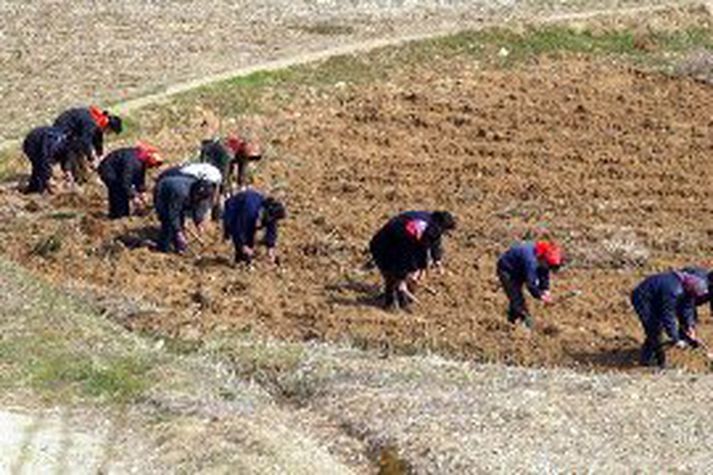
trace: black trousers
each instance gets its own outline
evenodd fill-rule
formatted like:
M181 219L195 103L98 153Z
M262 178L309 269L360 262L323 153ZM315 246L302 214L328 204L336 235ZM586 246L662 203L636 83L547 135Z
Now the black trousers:
M108 213L110 219L119 219L130 215L130 200L129 195L126 191L123 186L113 183L107 183L108 191L109 210Z
M498 266L497 273L504 291L509 301L508 316L508 320L512 323L529 318L529 313L523 291L523 287L524 283L516 279L508 272Z
M50 160L44 157L30 157L32 169L27 189L27 193L42 193L47 190L49 181L52 175L51 163Z
M648 301L632 296L632 304L638 316L643 328L645 335L645 339L640 351L640 364L647 366L655 366L664 367L666 363L666 357L662 342L662 327L660 323L651 321L655 320L652 316L652 310Z

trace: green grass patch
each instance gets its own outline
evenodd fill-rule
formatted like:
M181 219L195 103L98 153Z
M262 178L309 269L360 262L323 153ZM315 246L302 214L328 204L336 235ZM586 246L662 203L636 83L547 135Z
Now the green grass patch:
M149 364L131 357L116 357L107 359L103 361L94 361L83 355L68 353L61 351L57 355L47 354L41 351L29 369L29 380L32 387L46 395L51 394L54 399L57 395L74 393L84 397L97 398L105 401L123 403L131 402L139 397L148 386L146 374L150 368Z
M0 306L2 313L0 320L0 385L7 391L14 389L31 389L40 399L53 403L71 403L87 400L109 403L127 403L137 399L154 383L150 372L158 362L157 357L145 349L132 337L125 334L81 302L66 296L37 280L16 265L0 258Z
M319 23L308 25L298 25L291 27L291 29L300 31L309 34L327 36L334 36L351 34L354 32L354 28L350 26L327 22L319 22Z

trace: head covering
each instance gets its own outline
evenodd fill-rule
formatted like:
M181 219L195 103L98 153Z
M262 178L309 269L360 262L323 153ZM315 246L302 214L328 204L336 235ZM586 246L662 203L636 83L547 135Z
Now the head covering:
M108 113L104 112L100 107L93 105L89 107L89 112L96 125L103 131L107 129L109 125L109 118Z
M181 173L205 180L216 185L222 183L222 175L219 169L213 165L203 162L199 163L193 163L186 165L181 168Z
M412 219L407 221L405 225L406 234L413 239L417 241L421 240L422 237L428 226L428 224L426 221L419 219Z
M232 134L225 138L224 142L226 147L235 155L243 153L247 143L236 135Z
M707 295L709 290L708 283L705 279L693 274L685 272L676 272L681 282L685 292L692 297L699 298Z
M544 241L537 241L535 244L535 255L539 258L543 259L548 265L555 267L562 265L563 257L561 248L552 242Z
M158 154L158 149L151 145L139 141L136 145L137 155L138 159L143 162L149 168L160 166L163 162Z

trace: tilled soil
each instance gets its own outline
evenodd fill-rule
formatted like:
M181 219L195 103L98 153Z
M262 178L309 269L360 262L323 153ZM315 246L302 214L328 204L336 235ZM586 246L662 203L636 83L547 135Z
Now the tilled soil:
M281 267L260 263L251 271L231 266L231 247L215 228L206 249L194 245L195 256L162 255L136 245L155 232L155 218L134 218L115 224L105 220L103 189L94 184L83 195L63 195L47 199L23 197L10 188L4 189L0 243L3 252L58 284L72 282L157 303L163 311L139 312L124 322L129 328L194 339L224 331L241 331L297 340L349 341L357 345L406 352L430 350L463 358L541 366L562 365L621 369L634 367L642 332L628 302L629 292L644 274L692 263L708 264L713 229L705 220L712 210L709 155L713 149L711 87L688 79L646 73L615 63L572 57L541 61L514 69L482 70L472 63L457 61L433 69L415 68L377 84L359 87L337 84L329 94L299 99L264 118L275 135L266 139L279 151L258 172L257 187L270 188L285 199L289 213L280 236ZM374 271L364 271L368 239L388 217L402 210L444 208L456 213L460 227L446 242L446 274L429 274L428 287L417 292L421 302L409 312L391 313L378 308L379 279ZM531 302L537 325L533 333L506 323L506 302L494 275L497 255L524 235L546 235L561 241L568 252L571 264L552 282L556 295L578 288L584 293L547 309ZM702 354L680 353L673 360L692 369L707 369ZM701 311L701 336L713 338L708 309ZM52 234L60 246L35 247Z

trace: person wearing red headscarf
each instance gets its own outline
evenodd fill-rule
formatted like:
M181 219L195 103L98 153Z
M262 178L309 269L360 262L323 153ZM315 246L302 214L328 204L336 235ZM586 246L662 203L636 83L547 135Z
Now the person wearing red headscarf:
M98 168L98 172L108 191L109 210L108 215L110 219L119 219L130 215L130 205L133 204L136 211L144 210L147 206L145 195L146 189L146 170L162 165L162 161L156 148L143 143L139 143L134 147L119 149L108 154L100 164Z
M538 241L536 242L526 242L514 245L499 258L497 265L497 274L509 301L508 320L512 323L522 322L529 328L533 328L533 320L528 310L522 288L526 286L530 294L544 303L548 304L553 302L550 290L550 271L558 271L563 262L562 249L554 243L547 241Z
M241 190L247 185L247 167L250 162L259 161L262 157L262 151L259 145L255 142L251 142L234 135L229 135L227 138L221 139L204 140L201 145L201 150L200 161L207 162L211 164L220 170L223 177L223 193L231 193L231 183L234 179Z
M77 182L85 182L88 177L88 164L95 164L104 154L103 146L104 134L108 132L119 134L123 128L122 120L117 116L95 106L68 109L60 114L55 120L53 125L62 129L70 138L69 148L70 152L69 162L72 168L72 174Z

